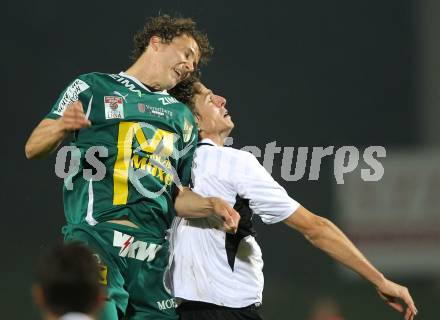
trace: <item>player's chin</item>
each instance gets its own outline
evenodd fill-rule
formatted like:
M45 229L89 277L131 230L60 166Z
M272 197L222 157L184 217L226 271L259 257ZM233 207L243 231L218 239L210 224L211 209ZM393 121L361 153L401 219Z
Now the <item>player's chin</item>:
M162 81L161 86L161 90L169 90L175 87L178 83L179 82L177 77L172 73L167 74L167 77L163 78Z
M175 87L178 83L179 82L174 79L169 79L169 81L163 85L163 90L169 90Z
M230 116L229 115L226 119L226 123L228 127L228 128L232 129L236 126L235 125Z
M170 81L174 83L174 87L176 85L185 79L186 78L178 74L173 70L170 75Z

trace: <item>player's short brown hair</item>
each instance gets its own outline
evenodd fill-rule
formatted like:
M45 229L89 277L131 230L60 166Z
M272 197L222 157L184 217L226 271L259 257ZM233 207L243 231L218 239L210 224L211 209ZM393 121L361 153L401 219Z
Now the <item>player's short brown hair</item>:
M202 64L206 64L213 52L213 49L209 42L207 35L197 28L196 22L190 18L174 17L167 15L159 15L161 16L147 18L144 27L135 34L133 39L134 45L131 58L135 61L141 56L147 47L152 36L157 36L161 38L164 43L169 43L176 37L183 35L191 36L197 43L199 47L201 56L200 61Z
M199 93L199 87L197 84L202 82L197 74L192 74L186 79L177 84L177 85L168 91L168 93L181 102L185 104L190 108L191 111L195 116L196 112L194 98Z

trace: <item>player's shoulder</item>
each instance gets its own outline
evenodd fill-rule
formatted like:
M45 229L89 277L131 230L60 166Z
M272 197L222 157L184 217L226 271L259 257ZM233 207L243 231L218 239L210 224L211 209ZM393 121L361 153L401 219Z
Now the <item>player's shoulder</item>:
M101 80L107 81L113 79L114 79L116 74L107 73L97 72L88 72L90 73L86 73L78 75L77 78L82 80L85 81L93 82L98 81L103 81Z
M219 148L223 153L227 154L232 158L237 161L249 162L254 163L255 161L259 162L256 158L252 153L238 149L231 147L221 147L223 148Z
M250 159L256 159L254 155L250 152L243 150L227 146L223 149L227 152L229 152L234 154L240 157Z
M97 72L91 72L89 73L85 73L77 75L72 82L72 84L82 85L85 86L85 85L89 86L93 85L97 82L110 79L110 74L103 73Z
M91 72L87 73L81 74L76 77L77 78L73 81L73 85L80 86L83 88L91 88L93 92L113 90L114 86L119 86L121 82L129 80L116 73ZM131 91L135 90L133 85L130 85L129 88Z
M225 147L224 150L233 154L233 161L241 164L243 169L241 173L246 175L250 175L252 176L256 174L261 172L264 168L260 162L255 155L248 151L237 149L230 147Z

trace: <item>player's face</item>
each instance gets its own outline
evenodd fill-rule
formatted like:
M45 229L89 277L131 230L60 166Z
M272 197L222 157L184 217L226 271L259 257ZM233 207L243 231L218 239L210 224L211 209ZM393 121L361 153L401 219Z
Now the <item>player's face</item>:
M178 83L186 78L189 74L195 70L200 58L200 50L195 40L191 37L183 34L182 36L176 37L169 43L160 43L158 47L157 64L160 77L161 87L166 90L173 88Z
M224 97L214 94L213 91L207 88L202 83L196 83L196 90L198 93L194 96L194 100L197 122L200 130L208 134L217 134L224 133L229 134L234 127L234 125L226 107L226 100Z

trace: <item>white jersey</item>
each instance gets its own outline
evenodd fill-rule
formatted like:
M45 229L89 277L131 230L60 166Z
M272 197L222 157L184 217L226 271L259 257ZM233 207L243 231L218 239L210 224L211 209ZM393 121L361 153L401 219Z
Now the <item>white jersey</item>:
M261 250L255 239L255 233L252 227L252 214L258 214L264 223L271 224L284 220L299 207L299 203L289 197L285 190L271 176L251 153L227 147L216 146L210 139L203 139L196 150L193 167L193 190L203 196L213 196L223 198L240 213L241 218L238 231L235 235L228 234L221 230L222 222L214 218L190 219L176 218L172 226L170 239L172 256L171 270L173 295L184 300L199 301L235 308L261 303L264 280L262 271L263 263Z
M68 313L60 317L59 320L93 320L93 318L86 314L73 312L72 313Z

